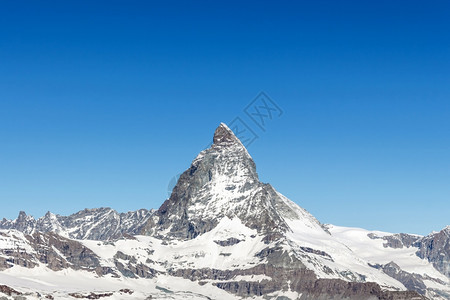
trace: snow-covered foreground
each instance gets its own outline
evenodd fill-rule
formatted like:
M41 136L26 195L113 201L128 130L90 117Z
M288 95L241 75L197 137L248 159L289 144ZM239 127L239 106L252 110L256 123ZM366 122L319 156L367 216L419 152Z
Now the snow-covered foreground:
M266 247L257 232L243 225L237 217L232 220L225 217L214 229L192 240L182 241L166 241L148 236L136 236L132 238L112 241L76 240L93 251L99 258L102 266L115 268L117 262L125 264L130 263L125 259L115 257L118 252L133 258L135 264L143 264L160 272L156 278L128 278L122 275L118 278L110 275L100 276L95 273L81 270L74 270L70 268L59 271L53 271L40 262L38 267L30 268L22 267L17 265L0 272L0 284L11 287L20 292L26 294L27 299L38 299L40 295L51 295L56 299L69 299L69 294L78 293L83 295L109 293L114 293L104 299L145 299L150 296L154 299L236 299L239 298L213 285L216 281L212 280L199 284L199 282L163 274L169 269L192 268L198 269L205 268L211 268L225 270L249 268L260 261L254 255ZM29 254L38 252L30 246L24 234L15 230L1 230L0 245L5 250L19 247ZM264 275L237 275L232 280L258 281L272 279ZM231 238L239 239L239 243L229 247L219 246L218 241L223 241ZM287 291L273 294L277 296L285 295L298 297L297 293ZM121 292L129 289L134 293ZM64 255L58 251L59 255L64 259ZM251 297L255 299L263 299L259 297Z
M262 262L255 255L267 246L257 232L247 227L237 218L231 219L224 217L214 229L192 240L167 242L150 236L136 236L132 239L122 239L112 242L85 240L78 241L93 251L100 259L102 266L114 268L118 261L126 265L129 261L115 256L119 252L135 259L135 264L144 264L160 272L155 278L128 278L124 276L117 278L111 275L100 276L92 272L68 268L60 271L54 271L41 264L33 268L15 266L0 272L0 284L9 286L27 295L28 299L38 299L39 295L51 295L56 299L67 299L72 292L87 295L91 293L113 293L104 299L145 299L151 296L155 299L236 299L240 298L214 286L215 280L195 281L167 275L167 269L198 269L207 268L223 270L248 269ZM368 264L386 264L393 261L404 271L421 275L429 279L424 282L428 288L450 292L448 278L436 270L431 263L415 255L416 248L410 247L395 249L383 246L383 239L373 239L367 236L371 233L380 237L392 234L330 225L326 226L331 234L323 230L318 223L304 215L302 223L297 220L286 220L292 230L287 234L285 247L295 255L301 255L307 248L327 254L315 255L310 253L309 260L305 261L307 267L315 270L318 278L338 278L351 281L362 280L351 274L358 274L364 277L364 281L374 281L389 289L406 290L405 286L379 269L373 268ZM15 241L2 237L0 244L3 249L20 246L30 252L36 251L28 245L22 233L14 231L3 231L4 235L13 233ZM257 281L272 280L267 275L236 275L233 280ZM299 295L291 290L274 294L278 296L283 295L295 300ZM217 241L225 241L231 238L242 241L231 246L221 246ZM320 272L328 268L336 273Z
M83 295L109 293L113 294L103 298L107 299L181 299L236 299L233 296L226 292L209 285L201 286L189 280L165 276L160 276L156 279L148 279L112 278L100 277L88 272L68 270L55 272L45 267L30 269L16 266L5 272L0 272L0 283L9 286L26 295L27 299L41 299L39 295L51 295L56 299L66 299L70 298L69 294L78 293ZM132 293L126 291L128 288Z

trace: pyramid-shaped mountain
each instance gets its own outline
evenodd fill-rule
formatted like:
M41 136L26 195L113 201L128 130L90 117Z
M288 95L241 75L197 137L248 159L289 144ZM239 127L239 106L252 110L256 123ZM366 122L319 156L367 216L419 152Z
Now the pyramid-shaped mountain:
M216 129L213 139L213 143L211 147L203 151L195 158L190 167L180 177L169 199L165 201L156 214L157 218L156 226L153 226L154 232L164 232L168 236L184 239L191 239L216 227L222 218L226 217L230 219L237 218L246 226L264 235L267 242L282 237L282 233L290 230L287 220L303 220L304 224L314 230L323 231L322 227L314 217L280 194L269 184L265 184L259 181L254 161L240 141L228 127L223 123Z

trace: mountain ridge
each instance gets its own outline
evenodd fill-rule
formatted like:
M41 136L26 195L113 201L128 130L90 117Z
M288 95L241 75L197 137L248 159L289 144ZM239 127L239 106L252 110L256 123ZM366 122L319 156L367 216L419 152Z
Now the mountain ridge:
M83 239L104 240L121 238L125 234L136 234L147 220L154 212L154 210L141 209L124 213L120 213L108 207L100 207L102 208L84 209L68 216L63 216L49 212L37 219L27 214L23 211L19 212L19 216L15 220L10 220L3 218L0 222L0 229L15 229L30 235L36 232L54 232L64 237L76 239Z

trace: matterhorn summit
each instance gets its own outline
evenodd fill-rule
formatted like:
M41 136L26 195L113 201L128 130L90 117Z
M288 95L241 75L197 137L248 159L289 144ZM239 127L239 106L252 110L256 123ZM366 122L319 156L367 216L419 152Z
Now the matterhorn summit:
M225 217L232 219L237 218L247 227L256 230L268 240L281 237L281 233L290 230L286 220L291 219L303 219L308 225L317 230L323 230L318 222L312 216L278 193L268 184L261 183L258 178L255 163L242 143L226 125L222 123L216 130L213 139L212 147L203 151L195 158L190 167L180 177L169 199L161 206L156 215L158 219L154 228L155 232L164 232L168 236L184 239L191 239L214 228Z
M38 299L43 296L52 299L88 298L93 299L296 299L450 299L448 228L425 237L407 234L395 234L322 224L308 212L259 179L254 161L242 143L225 124L221 123L214 132L212 145L197 156L179 178L169 198L156 210L143 209L133 212L119 213L110 208L86 209L69 216L62 216L49 213L36 220L22 211L16 220L3 219L0 223L0 297Z

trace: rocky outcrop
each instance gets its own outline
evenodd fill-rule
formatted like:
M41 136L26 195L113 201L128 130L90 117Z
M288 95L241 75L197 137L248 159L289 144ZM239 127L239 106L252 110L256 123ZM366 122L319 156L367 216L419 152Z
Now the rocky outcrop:
M426 298L413 291L389 291L383 290L380 286L375 283L368 282L368 283L351 282L335 279L319 279L311 284L304 286L297 287L302 292L301 300L332 299L338 300L339 299L350 299L367 300L371 299L390 300L421 300Z
M0 257L0 270L4 270L12 267L15 265L27 268L32 268L37 267L38 263L33 255L25 252L20 249L7 249L5 250L1 250L2 257Z
M113 296L114 293L110 292L106 293L96 293L92 292L86 295L79 293L69 293L69 296L79 299L95 299L108 298L112 296Z
M428 261L432 262L434 267L450 279L450 226L448 226L439 232L431 234L419 240L416 245L419 249L416 254L421 258L428 259Z
M55 233L44 233L36 232L31 235L18 236L20 233L12 231L7 234L2 231L2 238L10 244L0 249L0 270L8 269L16 265L27 268L34 268L41 264L43 264L50 269L54 271L58 271L70 268L70 269L94 272L100 276L108 274L117 277L117 275L113 269L101 265L99 257L91 250L79 242L59 236Z
M57 271L68 268L91 270L95 270L100 265L98 257L88 248L76 241L61 237L54 233L46 233L44 234L37 232L32 235L27 235L26 237L30 243L30 244L37 252L36 257L40 262L45 264L52 270Z
M0 249L0 270L4 270L10 268L15 265L27 268L32 268L38 265L38 261L33 254L33 249L26 242L25 235L20 232L0 232L0 241L2 245Z
M425 278L419 274L409 273L403 270L394 262L389 263L384 265L373 265L373 267L383 270L385 273L401 282L409 290L416 291L422 295L425 295L427 291L427 287L424 283Z
M422 238L421 236L401 233L392 235L382 236L381 237L373 233L369 233L368 236L372 239L381 239L385 241L386 241L383 245L384 247L397 249L405 247L411 247L416 245L416 242Z
M8 286L4 285L0 285L0 293L7 294L5 295L11 296L18 295L22 295L22 293L17 291L14 289Z
M154 278L159 272L152 268L151 268L144 264L137 261L137 260L134 256L128 255L120 251L118 251L114 256L114 261L115 265L122 275L126 277L133 278Z
M337 279L320 279L312 281L300 281L294 283L288 284L284 291L293 291L301 294L299 299L312 300L316 300L321 299L328 300L332 299L337 300L347 300L351 299L366 300L386 299L411 300L417 300L428 299L415 292L411 291L386 291L381 289L380 286L374 283L368 283L348 282ZM279 290L279 283L272 281L264 280L260 282L238 281L234 281L214 283L215 286L241 297L246 297L261 296L269 294ZM301 280L302 277L296 277Z
M232 246L241 242L241 240L233 237L232 237L225 240L215 240L214 242L219 245L224 247L231 246Z
M174 271L172 275L181 277L195 281L196 280L203 284L211 280L213 285L217 287L240 297L246 297L263 296L269 299L266 295L279 291L292 291L301 294L300 299L316 300L319 299L356 299L360 300L367 299L367 300L378 299L419 300L428 299L414 291L387 291L381 288L378 284L374 283L350 282L337 279L318 279L315 275L313 271L302 268L290 268L277 267L264 264L245 270L235 270L229 271L210 269L197 269L199 270L187 269ZM257 280L244 280L234 281L233 278L246 275L250 278L256 275L265 275L267 279Z

